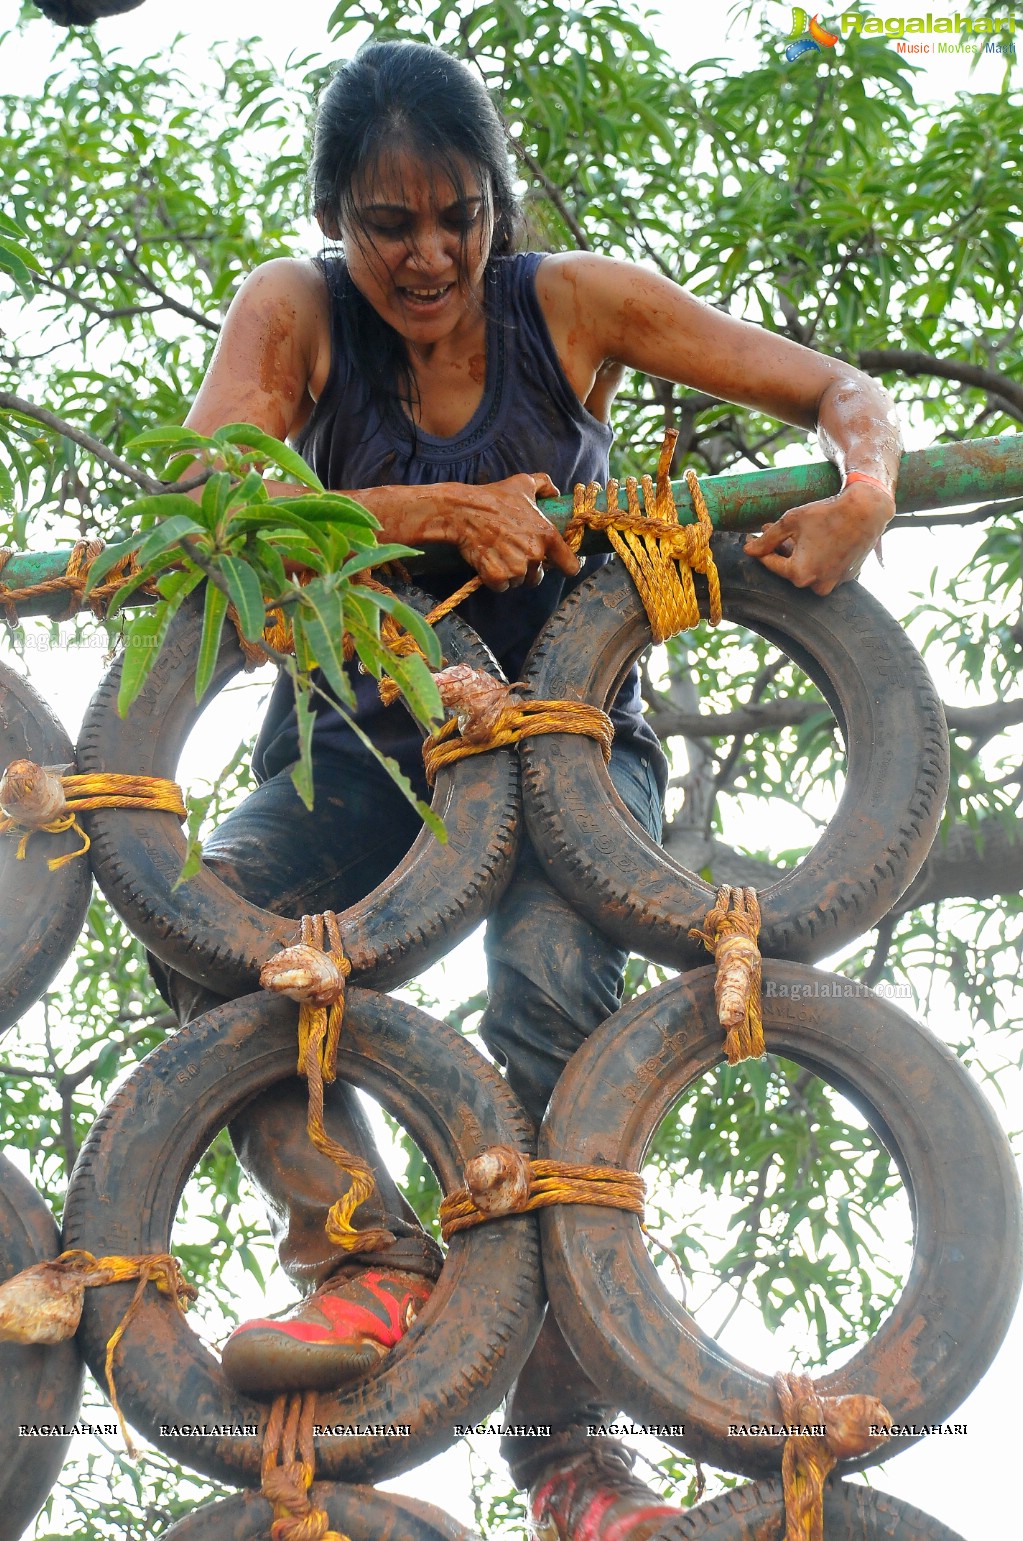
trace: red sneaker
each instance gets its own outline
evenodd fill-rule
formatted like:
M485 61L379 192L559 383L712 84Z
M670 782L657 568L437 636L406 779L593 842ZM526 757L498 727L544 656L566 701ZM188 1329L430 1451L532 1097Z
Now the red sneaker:
M433 1281L416 1273L368 1269L334 1275L303 1301L276 1316L251 1320L237 1327L224 1346L222 1360L225 1376L237 1390L257 1396L302 1390L332 1390L371 1371L404 1336L433 1291Z
M529 1493L529 1525L533 1541L647 1541L684 1512L677 1507L666 1504L652 1489L632 1474L633 1456L624 1446L603 1444L566 1459L564 1463L535 1484Z

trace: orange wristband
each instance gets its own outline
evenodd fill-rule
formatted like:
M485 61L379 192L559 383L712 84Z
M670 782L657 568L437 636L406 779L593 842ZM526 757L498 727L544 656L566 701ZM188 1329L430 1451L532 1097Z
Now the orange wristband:
M884 493L895 502L895 493L880 480L866 473L855 471L851 471L844 474L842 491L849 483L860 482L873 486Z

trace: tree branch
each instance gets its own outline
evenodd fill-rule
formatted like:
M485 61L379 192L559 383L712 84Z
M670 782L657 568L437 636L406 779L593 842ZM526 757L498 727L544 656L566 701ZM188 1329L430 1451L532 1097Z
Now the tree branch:
M1014 514L1023 509L1023 499L1017 498L988 503L971 511L943 514L913 514L897 516L888 524L887 529L951 526L963 526L978 523L1005 514Z
M38 404L7 392L0 392L0 409L12 411L37 422L86 449L98 459L149 493L159 493L167 490L167 484L161 482L132 466L111 451L101 442L85 431L75 427Z
M914 883L894 908L893 913L898 915L947 899L967 899L976 900L1017 893L1023 886L1023 824L1020 820L990 815L973 827L964 823L954 825L945 839L940 834Z
M143 288L154 294L160 299L162 307L171 310L216 334L220 333L220 325L206 316L165 293L152 279L129 250L122 248L125 257Z
M108 321L143 314L150 314L165 308L161 303L146 305L130 305L108 308L84 295L78 290L61 284L43 275L36 275L36 282L80 306L90 313Z
M1016 894L1023 886L1023 821L991 815L974 826L957 823L943 840L940 835L916 879L891 912L894 917L948 899L983 900L1003 894ZM666 828L664 846L667 853L689 871L710 871L712 883L765 888L777 880L778 872L773 864L739 853L720 840L700 837L699 833L675 821Z
M730 712L716 714L682 710L676 707L656 705L646 719L659 737L680 736L698 739L720 736L724 737L803 724L826 707L824 701L798 697L745 705ZM993 702L974 707L945 706L945 714L950 731L985 741L1007 727L1023 722L1023 697L1004 702Z
M1023 388L999 372L963 360L938 358L920 351L887 349L883 350L867 350L860 353L857 359L858 366L868 374L896 371L908 376L925 375L947 379L984 390L1002 400L1011 415L1023 422Z
M561 189L548 177L540 164L518 139L511 140L515 155L530 171L543 188L546 195L557 210L568 227L580 250L592 251L592 246L581 225L568 206Z

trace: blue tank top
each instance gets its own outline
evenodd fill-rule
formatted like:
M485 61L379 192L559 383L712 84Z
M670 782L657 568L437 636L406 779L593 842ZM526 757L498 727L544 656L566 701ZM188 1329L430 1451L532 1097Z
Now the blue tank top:
M543 254L523 253L491 260L485 276L486 370L483 398L470 421L451 439L386 420L372 400L367 384L355 371L343 343L342 310L352 287L342 258L323 260L331 308L331 363L326 385L295 446L328 488L351 489L393 484L418 485L450 481L479 485L523 472L546 471L564 494L578 482L608 481L612 429L585 410L565 376L536 294L535 275ZM497 593L483 588L460 605L457 613L486 641L509 679L518 679L531 642L567 592L609 557L601 555L584 559L580 574L570 579L553 569L538 586ZM356 695L358 723L382 752L395 758L420 791L424 786L420 734L401 703L382 707L375 681L352 665L349 672ZM255 747L253 766L259 780L276 773L299 756L290 679L279 678ZM664 764L655 735L642 717L638 670L631 670L610 710L617 742L635 741L654 754L664 787ZM368 753L341 716L319 700L313 748L365 757ZM437 599L446 598L465 581L464 570L416 576L416 583Z

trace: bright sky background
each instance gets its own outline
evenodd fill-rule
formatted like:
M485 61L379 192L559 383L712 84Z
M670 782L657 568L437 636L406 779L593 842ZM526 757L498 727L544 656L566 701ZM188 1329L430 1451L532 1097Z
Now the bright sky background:
M967 1439L926 1439L873 1476L877 1485L912 1502L960 1532L966 1541L987 1541L1006 1535L1006 1474L1015 1470L1016 1383L1010 1384L1010 1365L1023 1363L1023 1320L1019 1317L994 1369L954 1418L971 1429ZM138 11L97 24L98 37L131 58L170 48L178 32L186 36L173 47L176 66L187 65L198 79L209 71L210 43L257 34L266 55L282 65L291 51L338 56L324 25L332 7L328 0L304 0L286 7L252 7L250 0L176 0L172 7L150 0ZM739 23L729 32L729 5L706 7L665 3L657 30L683 68L711 56L730 55L741 69L757 57L752 25ZM98 651L70 677L65 654L34 653L31 673L74 737L85 698L102 667ZM918 100L947 105L959 89L999 89L1004 61L984 58L972 76L968 59L932 56L919 59ZM41 21L22 38L0 43L0 91L29 91L48 73L49 50L60 31ZM471 1522L462 1452L456 1450L387 1486L426 1497ZM886 570L870 566L864 580L896 612L905 608L905 573L921 571L919 536L898 533L886 538ZM468 943L431 975L439 992L458 1000L484 984L478 945ZM254 720L257 698L251 686L236 695L233 707L222 697L215 712L230 739ZM210 765L210 741L197 734L180 772L184 785ZM878 15L951 14L953 8L934 0L918 7L883 2L873 8ZM767 1367L772 1361L761 1330L749 1325L746 1350L751 1361ZM762 7L781 38L791 24L791 9L777 3ZM0 35L15 22L20 7L15 0L0 0ZM1023 1105L1016 1075L1012 1105ZM825 25L835 19L832 11L822 13ZM215 763L226 760L233 742ZM1003 1124L1011 1116L998 1109Z

